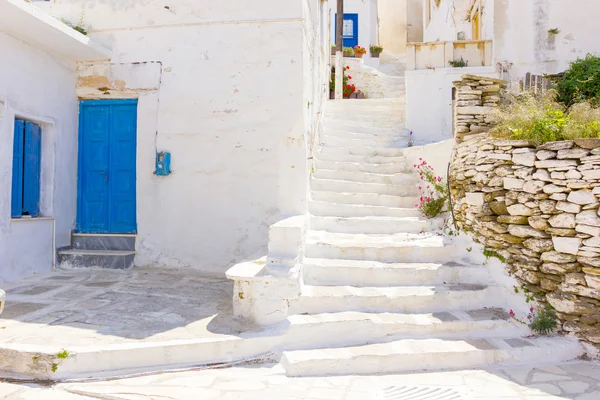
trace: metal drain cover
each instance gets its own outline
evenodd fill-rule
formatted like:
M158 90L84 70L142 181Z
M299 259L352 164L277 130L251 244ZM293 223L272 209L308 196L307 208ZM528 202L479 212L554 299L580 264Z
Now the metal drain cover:
M375 397L376 400L468 400L467 395L455 389L442 387L423 386L419 387L415 386L393 386L382 389Z

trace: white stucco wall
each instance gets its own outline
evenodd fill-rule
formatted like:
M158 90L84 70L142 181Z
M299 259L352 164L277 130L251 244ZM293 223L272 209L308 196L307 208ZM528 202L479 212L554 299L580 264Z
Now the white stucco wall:
M359 45L367 49L367 53L363 58L370 58L369 45L377 43L377 8L376 6L377 0L344 0L344 14L358 14ZM331 43L335 43L335 17L337 10L337 4L336 0L330 0L328 1L331 18L330 31Z
M74 88L76 80L75 64L31 46L0 31L0 54L9 55L0 58L0 258L2 262L0 269L0 283L13 280L34 273L49 272L52 268L54 256L53 239L53 225L56 220L56 247L67 246L70 240L70 232L74 227L76 212L77 134L77 101ZM41 209L42 218L11 221L12 160L15 116L42 124Z
M307 151L307 135L313 131L320 104L318 85L314 80L315 54L307 55L308 43L315 40L306 31L318 30L318 23L311 21L319 3L315 0L254 1L251 7L243 0L220 2L205 0L176 0L166 3L157 0L107 1L58 0L42 6L52 14L76 22L83 13L89 36L113 49L112 65L96 65L86 85L93 86L95 79L123 80L129 92L139 92L137 206L138 232L136 265L148 265L193 268L220 275L231 265L247 258L266 246L269 225L288 216L306 213ZM171 152L173 175L166 177L153 176L155 150ZM111 75L117 65L129 70L140 63L146 66L144 83L128 82L134 74L124 71Z
M515 80L521 78L528 72L536 74L561 72L568 68L569 62L584 56L588 53L600 54L600 45L597 39L600 34L600 25L591 17L600 14L600 2L593 0L535 0L524 2L516 0L495 0L494 11L495 56L497 61L507 61L513 63L511 75ZM559 28L559 35L550 35L547 30Z
M463 74L472 74L490 77L499 77L494 67L471 67L467 68L442 68L406 71L406 127L413 131L414 142L418 144L431 143L452 138L452 82L459 80Z

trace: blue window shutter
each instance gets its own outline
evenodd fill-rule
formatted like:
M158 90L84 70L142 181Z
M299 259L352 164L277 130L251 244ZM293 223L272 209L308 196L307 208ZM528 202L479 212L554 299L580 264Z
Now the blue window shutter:
M24 158L25 156L23 179L23 213L28 214L34 217L39 215L40 182L41 140L41 127L35 123L25 122L25 143Z
M15 120L14 134L13 155L12 182L11 211L11 216L16 218L21 217L23 209L23 166L24 162L23 157L25 123L21 120Z

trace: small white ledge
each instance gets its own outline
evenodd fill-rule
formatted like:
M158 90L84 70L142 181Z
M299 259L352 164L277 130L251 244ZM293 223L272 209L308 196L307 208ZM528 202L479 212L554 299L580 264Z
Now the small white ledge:
M94 43L89 37L78 32L44 12L32 4L21 0L0 0L0 30L31 45L74 61L89 61L110 59L112 51Z

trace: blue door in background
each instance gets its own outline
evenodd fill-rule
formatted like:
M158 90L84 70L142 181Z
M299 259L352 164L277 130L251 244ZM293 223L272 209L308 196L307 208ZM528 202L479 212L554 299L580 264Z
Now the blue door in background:
M78 203L77 230L83 233L136 233L136 145L137 123L137 100L91 100L80 101L79 145Z
M353 47L357 46L359 42L358 37L358 14L348 14L344 13L343 34L343 47ZM335 14L334 21L334 43L337 43L337 26L335 22L337 19L337 14Z

